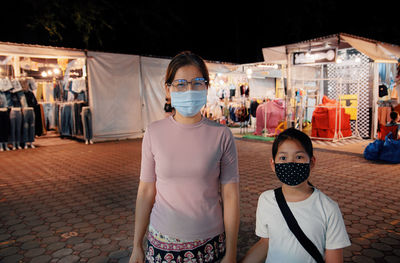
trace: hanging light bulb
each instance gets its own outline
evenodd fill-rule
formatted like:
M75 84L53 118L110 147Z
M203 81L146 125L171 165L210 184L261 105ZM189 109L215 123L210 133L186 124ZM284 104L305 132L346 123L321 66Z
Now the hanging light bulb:
M44 70L41 74L42 77L47 77L48 76L46 72Z
M61 71L59 70L61 69L55 68L53 71L55 75L59 75Z

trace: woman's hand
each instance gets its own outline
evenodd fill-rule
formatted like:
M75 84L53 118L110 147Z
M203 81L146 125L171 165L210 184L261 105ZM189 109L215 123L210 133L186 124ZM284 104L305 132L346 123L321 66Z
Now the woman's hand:
M144 253L142 248L140 247L134 247L130 258L129 263L144 263Z

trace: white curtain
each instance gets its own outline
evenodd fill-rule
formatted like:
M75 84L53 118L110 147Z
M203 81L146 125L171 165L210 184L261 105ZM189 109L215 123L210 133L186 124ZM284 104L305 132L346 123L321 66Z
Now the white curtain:
M88 67L89 95L93 121L93 134L96 141L102 140L135 138L141 135L143 127L141 106L140 77L140 60L139 56L98 52L89 52L87 61Z
M165 59L146 57L140 57L141 69L141 83L142 87L143 107L143 125L145 129L150 123L154 121L159 120L165 117L164 108L166 93L164 84L165 80L165 75L170 59Z

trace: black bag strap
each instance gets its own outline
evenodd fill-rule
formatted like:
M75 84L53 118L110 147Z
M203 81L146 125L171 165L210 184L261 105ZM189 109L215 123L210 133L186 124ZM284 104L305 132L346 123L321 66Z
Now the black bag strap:
M298 224L298 223L287 204L284 196L281 187L274 190L276 199L279 207L284 217L289 228L296 237L301 244L310 255L319 263L323 263L324 259L319 251L312 241L306 236Z

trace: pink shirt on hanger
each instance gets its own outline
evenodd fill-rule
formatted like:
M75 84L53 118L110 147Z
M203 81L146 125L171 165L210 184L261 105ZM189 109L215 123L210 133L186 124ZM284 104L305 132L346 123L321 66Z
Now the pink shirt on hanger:
M143 138L141 170L140 180L146 182L156 182L157 191L154 204L150 218L150 224L161 233L166 235L184 240L204 239L216 236L224 231L221 201L219 190L220 184L237 183L239 179L237 152L233 135L229 128L211 121L203 117L200 122L193 124L182 124L175 121L172 116L155 122L149 125Z

